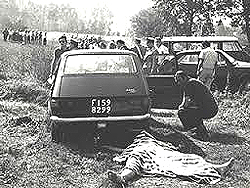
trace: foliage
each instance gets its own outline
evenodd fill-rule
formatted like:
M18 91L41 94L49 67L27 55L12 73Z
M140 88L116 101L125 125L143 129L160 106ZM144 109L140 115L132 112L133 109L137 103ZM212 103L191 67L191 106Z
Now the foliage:
M1 7L0 18L0 25L2 25L2 27L9 27L15 29L24 29L26 28L25 23L24 23L22 18L22 14L20 14L18 7L15 1L11 0L6 4L7 5ZM3 1L4 2L5 1L1 0L1 5Z
M216 3L216 10L218 14L219 15L223 15L227 16L232 19L231 24L232 26L236 27L241 26L244 32L245 33L246 33L248 41L250 41L250 1L248 0L217 0Z
M83 19L80 18L76 9L68 5L58 5L52 3L48 5L38 5L30 1L28 3L25 7L22 8L18 7L15 1L10 1L7 6L0 7L0 10L3 10L4 13L0 12L0 26L10 28L17 30L22 30L27 29L32 30L53 31L57 31L73 33L83 32L86 33L104 35L110 33L110 29L112 22L113 15L107 7L97 7L92 11L90 16L86 14ZM84 14L84 12L81 13Z
M214 32L211 22L212 17L214 14L215 7L213 5L213 0L208 0L210 1L204 0L155 0L155 7L159 10L160 14L164 21L164 24L168 26L171 30L173 35L185 35L189 36L195 34L200 34L206 35L210 34ZM198 31L202 31L202 33L195 33Z
M163 34L168 32L167 27L165 27L163 21L160 17L159 12L158 14L157 9L149 8L150 9L142 10L136 15L131 18L132 28L133 32L139 37L153 36L158 36L163 35Z
M96 7L91 11L90 16L85 15L85 22L82 22L82 29L81 31L85 33L90 34L105 35L110 34L111 30L111 26L113 22L112 20L113 16L112 12L106 6L104 7Z
M247 34L248 42L250 38L250 0L155 0L155 7L159 10L161 17L163 17L165 25L172 29L171 30L173 35L210 35L215 33L214 28L212 22L212 18L218 16L226 16L232 19L232 26L238 27L242 25L243 31Z
M1 77L6 80L15 79L17 80L22 79L29 77L42 83L45 83L48 78L50 69L50 64L52 60L53 56L53 46L37 46L28 45L24 48L25 46L14 43L9 43L12 47L11 52L7 51L10 50L3 44L0 49L0 54L9 54L0 57L0 65Z

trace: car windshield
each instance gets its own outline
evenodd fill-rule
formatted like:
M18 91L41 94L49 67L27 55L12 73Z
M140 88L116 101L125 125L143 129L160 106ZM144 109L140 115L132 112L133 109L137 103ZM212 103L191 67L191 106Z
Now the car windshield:
M137 71L135 63L132 56L131 55L121 54L111 54L113 55L107 54L78 54L76 55L69 55L66 59L66 61L64 71L65 74L78 74L107 73L136 73Z

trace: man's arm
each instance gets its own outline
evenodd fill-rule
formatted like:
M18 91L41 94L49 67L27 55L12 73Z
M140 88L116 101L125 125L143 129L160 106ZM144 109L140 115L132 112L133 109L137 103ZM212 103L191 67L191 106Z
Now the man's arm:
M152 60L152 64L150 72L151 74L155 72L156 72L157 65L158 61L158 57L159 53L158 54L157 50L155 50L152 55L153 56Z
M203 67L203 62L204 60L200 58L198 60L197 70L196 71L196 75L199 76L201 71L202 65Z
M204 50L201 50L201 51L198 57L198 63L196 73L197 76L201 75L200 74L202 66L203 68L204 57L205 53L204 55Z
M51 64L50 73L51 77L55 72L56 66L58 59L58 50L56 49L54 53L54 56Z

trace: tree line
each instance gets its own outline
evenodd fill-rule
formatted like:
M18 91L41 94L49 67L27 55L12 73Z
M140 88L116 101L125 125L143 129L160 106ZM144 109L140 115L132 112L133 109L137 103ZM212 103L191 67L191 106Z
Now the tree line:
M132 29L137 35L142 36L148 35L155 36L174 36L183 35L188 36L197 35L204 36L213 35L215 32L215 25L212 20L217 17L223 17L231 19L230 24L236 31L240 27L242 32L247 36L248 41L250 41L250 0L151 0L155 2L154 7L144 10L140 11L137 15L133 16L131 20L132 24ZM218 25L219 25L221 20L219 20Z
M250 0L151 0L154 1L154 6L148 9L142 10L131 18L131 25L130 34L140 36L138 37L149 36L165 36L186 35L184 36L199 35L204 36L215 34L215 29L213 19L217 17L226 17L230 19L231 26L235 28L241 28L242 33L246 34L246 38L250 41ZM22 29L26 28L47 31L76 32L88 34L107 35L113 35L118 33L112 33L111 27L112 23L113 15L108 7L95 7L89 15L82 13L83 17L80 17L76 9L71 7L68 5L58 5L54 4L44 5L39 5L29 2L24 8L20 9L17 5L15 0L0 0L0 23L2 27L9 27ZM6 1L9 4L6 6Z
M85 15L83 11L80 16L77 10L69 5L58 5L53 3L46 5L39 5L32 2L28 2L24 7L19 7L15 0L0 0L0 26L3 28L10 28L14 30L27 30L52 31L56 31L73 33L77 33L79 32L88 34L92 34L105 35L110 34L111 30L110 27L112 23L112 18L113 16L110 10L106 7L97 7L90 12L90 16Z

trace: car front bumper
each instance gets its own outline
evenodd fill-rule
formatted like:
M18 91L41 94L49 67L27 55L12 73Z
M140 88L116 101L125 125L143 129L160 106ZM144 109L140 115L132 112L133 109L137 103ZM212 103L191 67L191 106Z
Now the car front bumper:
M64 123L71 122L104 122L121 121L136 121L148 119L150 118L150 114L144 114L146 115L132 116L124 116L106 117L93 117L75 118L61 118L56 116L52 116L51 115L50 120L57 122L66 122Z

